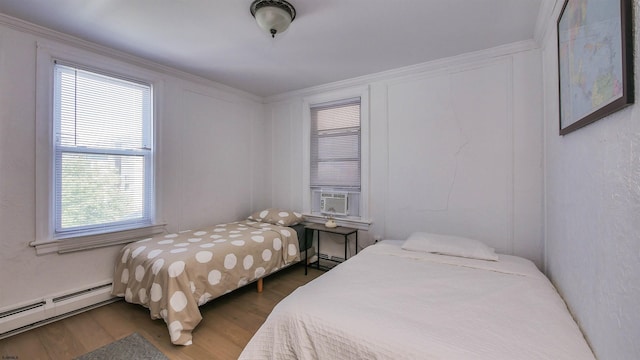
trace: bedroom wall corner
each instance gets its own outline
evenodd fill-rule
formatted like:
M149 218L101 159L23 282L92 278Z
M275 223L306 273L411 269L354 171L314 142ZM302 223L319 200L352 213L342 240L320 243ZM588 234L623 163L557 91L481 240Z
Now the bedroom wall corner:
M252 194L250 212L257 211L269 207L272 201L271 194L273 175L272 159L270 155L272 150L272 136L273 126L267 113L268 105L261 103L259 104L248 104L244 109L247 115L252 120L250 145L252 176Z
M513 240L512 253L534 260L539 269L544 269L544 238L543 191L544 187L543 158L543 123L542 65L540 48L526 52L513 55L513 135Z
M302 101L300 97L274 103L270 103L266 106L271 130L270 134L271 144L270 160L272 175L272 186L270 190L271 200L270 206L297 211L302 211L302 129Z
M387 235L386 220L387 216L388 186L389 177L388 140L389 125L388 118L388 84L384 81L379 81L370 83L370 149L370 165L369 184L370 188L369 199L369 214L372 222L369 229L371 240L375 241L376 238L383 239L389 239L391 235Z
M268 164L268 158L264 153L265 144L258 132L266 130L262 118L262 104L227 93L205 85L178 79L169 83L167 91L173 96L163 104L166 110L162 119L159 146L161 168L158 177L162 182L162 190L157 193L162 204L163 218L168 224L168 231L181 231L245 218L251 211L254 202L263 202L261 186L255 181L260 175L270 179Z

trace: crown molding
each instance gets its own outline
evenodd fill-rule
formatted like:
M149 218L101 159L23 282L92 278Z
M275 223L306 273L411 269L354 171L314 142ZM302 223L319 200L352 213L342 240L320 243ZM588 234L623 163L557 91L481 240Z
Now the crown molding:
M40 37L106 56L137 66L161 73L166 75L173 76L179 79L211 87L218 90L223 91L254 102L263 103L264 98L199 76L145 59L128 53L117 50L57 31L0 13L0 24L21 32L28 33Z
M538 43L534 40L526 40L482 50L440 59L362 76L298 90L293 91L271 96L265 98L265 103L274 103L288 100L292 98L308 96L319 93L337 90L346 87L361 86L376 82L387 81L401 77L412 76L422 73L437 71L463 66L500 57L512 55L521 52L533 50L539 48Z
M542 46L543 40L548 29L551 18L551 14L555 5L556 0L541 0L541 1L534 30L534 40Z
M151 70L223 91L254 102L265 104L288 100L293 97L306 96L321 92L331 91L345 87L356 86L419 73L454 67L466 64L539 48L550 31L550 24L561 0L542 0L534 35L534 39L508 44L486 49L399 68L307 88L292 91L267 97L263 97L241 90L198 76L127 53L104 46L0 13L0 24L14 29L23 32L87 50Z
M555 36L556 32L556 24L560 15L560 11L562 11L562 6L564 6L564 0L543 0L543 4L540 8L540 12L536 26L535 38L542 49L548 42L550 36Z

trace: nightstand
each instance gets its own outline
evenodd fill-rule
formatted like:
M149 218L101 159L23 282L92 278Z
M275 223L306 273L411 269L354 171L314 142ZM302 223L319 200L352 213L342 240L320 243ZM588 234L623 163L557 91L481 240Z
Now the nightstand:
M318 259L316 262L317 269L326 270L330 269L330 267L321 267L320 260L321 232L341 235L344 237L345 247L345 253L344 260L347 260L348 256L348 248L349 236L353 234L355 235L355 252L358 253L358 229L340 226L333 228L326 227L324 224L310 223L305 226L305 235L307 239L313 239L314 232L318 233L317 251ZM310 264L308 264L308 252L305 248L305 276L307 273L307 269ZM341 260L331 259L322 259L338 263L342 262Z

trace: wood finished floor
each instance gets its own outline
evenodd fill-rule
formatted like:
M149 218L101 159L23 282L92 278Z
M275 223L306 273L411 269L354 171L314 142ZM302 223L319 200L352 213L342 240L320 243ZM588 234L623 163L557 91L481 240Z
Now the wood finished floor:
M241 351L262 324L275 305L294 290L321 275L321 271L309 268L309 275L305 276L303 266L299 264L274 274L264 279L264 292L257 293L255 283L214 300L200 308L203 319L193 333L194 344L190 346L175 346L171 344L165 323L161 320L151 320L147 308L120 301L92 310L4 339L0 340L0 359L9 360L49 359L54 360L74 358L136 332L142 335L171 359L237 359Z

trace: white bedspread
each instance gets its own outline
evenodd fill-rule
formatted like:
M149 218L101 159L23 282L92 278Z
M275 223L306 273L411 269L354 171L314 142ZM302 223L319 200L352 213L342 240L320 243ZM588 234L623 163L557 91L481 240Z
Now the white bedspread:
M550 282L529 260L501 254L499 261L493 262L406 251L401 249L398 242L383 242L366 249L356 256L294 292L278 304L241 354L241 359L548 359L594 359L593 355L562 300Z

